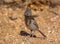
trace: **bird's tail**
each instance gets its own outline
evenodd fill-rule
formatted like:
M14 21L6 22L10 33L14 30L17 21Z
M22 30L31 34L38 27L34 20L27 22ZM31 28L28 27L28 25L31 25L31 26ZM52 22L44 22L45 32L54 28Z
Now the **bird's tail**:
M45 33L44 35L42 31L38 30L45 38L46 36Z

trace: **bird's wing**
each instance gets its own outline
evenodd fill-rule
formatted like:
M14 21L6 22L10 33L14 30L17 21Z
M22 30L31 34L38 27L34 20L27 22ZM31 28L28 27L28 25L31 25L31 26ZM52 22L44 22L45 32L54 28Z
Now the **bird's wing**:
M38 25L35 20L32 20L33 25L38 29L39 28Z

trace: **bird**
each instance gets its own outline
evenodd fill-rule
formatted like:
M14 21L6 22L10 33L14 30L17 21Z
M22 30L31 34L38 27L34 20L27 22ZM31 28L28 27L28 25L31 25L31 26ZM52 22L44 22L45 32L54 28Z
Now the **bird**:
M35 18L32 14L32 13L31 9L27 6L25 12L24 11L25 22L26 26L31 32L31 36L33 33L32 32L34 31L38 31L45 37L47 36L43 34L44 33L39 30L39 27L37 23L34 18Z

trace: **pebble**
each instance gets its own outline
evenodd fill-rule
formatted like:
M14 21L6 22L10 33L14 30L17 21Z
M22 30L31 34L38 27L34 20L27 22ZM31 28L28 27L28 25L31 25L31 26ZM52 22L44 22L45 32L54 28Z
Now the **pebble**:
M58 20L56 19L60 17L58 16L56 16L52 18L49 20L54 21Z

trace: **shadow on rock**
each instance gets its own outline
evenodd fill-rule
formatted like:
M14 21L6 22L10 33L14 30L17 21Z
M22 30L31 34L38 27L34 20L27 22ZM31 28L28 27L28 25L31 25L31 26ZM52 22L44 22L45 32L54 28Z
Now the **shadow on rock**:
M31 35L28 33L24 31L21 31L20 34L22 36L29 36L34 38L38 38L37 37L36 35Z

